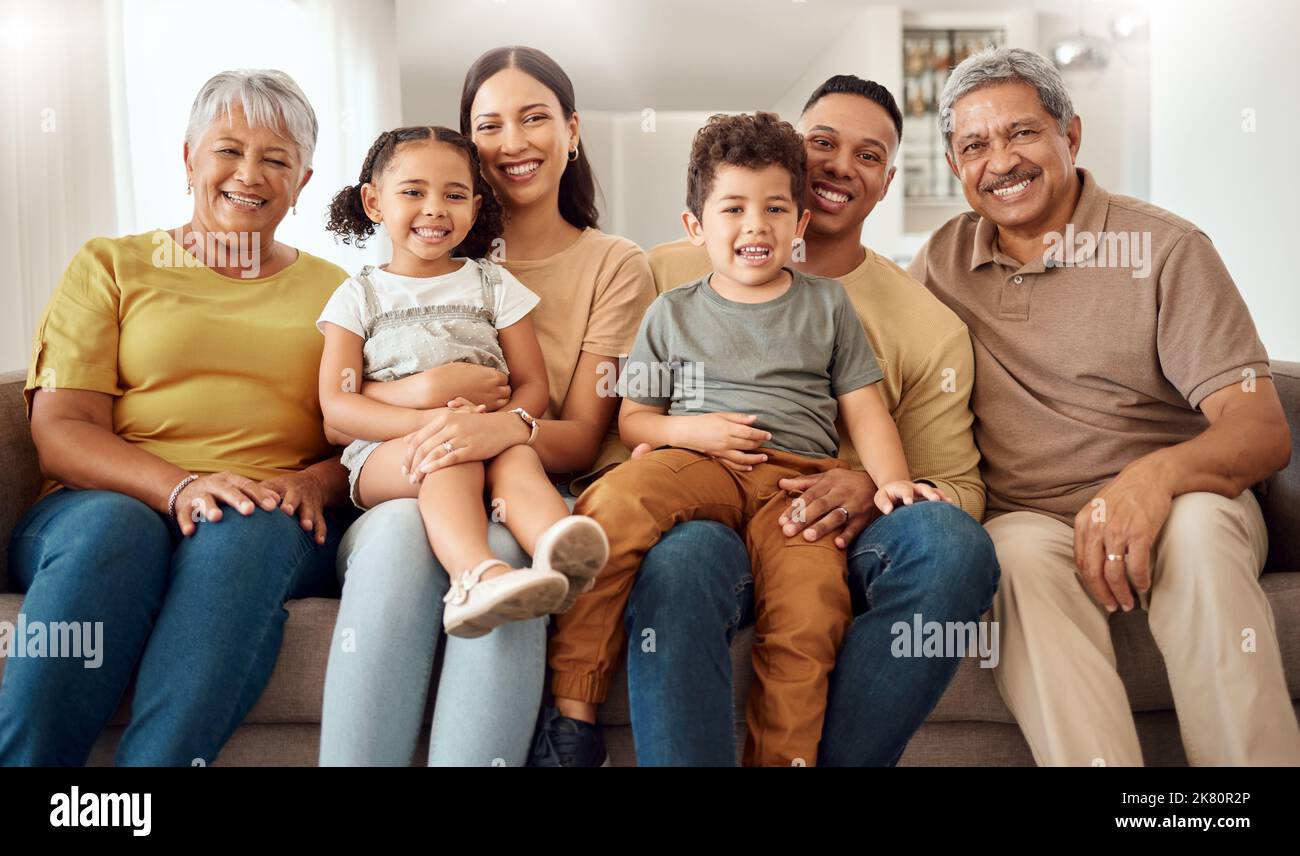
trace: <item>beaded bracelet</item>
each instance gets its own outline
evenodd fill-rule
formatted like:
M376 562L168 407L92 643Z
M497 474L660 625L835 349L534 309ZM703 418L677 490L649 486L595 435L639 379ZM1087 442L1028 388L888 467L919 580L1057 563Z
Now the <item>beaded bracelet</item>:
M175 518L175 504L179 496L183 489L198 478L198 475L190 474L176 485L171 492L168 501L167 510L169 518Z

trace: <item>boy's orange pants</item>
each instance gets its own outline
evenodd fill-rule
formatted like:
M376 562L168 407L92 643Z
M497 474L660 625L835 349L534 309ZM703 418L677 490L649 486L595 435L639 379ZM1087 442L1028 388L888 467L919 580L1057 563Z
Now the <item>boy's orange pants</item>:
M741 473L699 452L667 446L623 463L598 480L581 495L573 512L596 518L610 538L610 556L593 589L579 598L570 612L558 616L548 652L554 695L597 704L605 699L613 672L625 650L624 612L637 571L647 551L679 522L702 519L723 522L744 536L751 559L756 625L752 658L755 676L746 711L748 735L743 753L746 765L814 765L825 712L828 681L840 643L852 619L845 553L834 545L834 531L811 543L801 533L786 538L777 521L790 507L792 495L778 488L779 479L820 473L846 465L837 458L813 459L766 447L761 450L769 460Z

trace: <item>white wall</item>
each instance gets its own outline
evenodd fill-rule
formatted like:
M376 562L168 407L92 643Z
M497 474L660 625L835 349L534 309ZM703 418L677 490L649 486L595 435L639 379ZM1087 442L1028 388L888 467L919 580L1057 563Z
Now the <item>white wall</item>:
M902 11L898 5L870 5L854 18L846 22L839 37L825 47L814 64L809 66L772 107L784 118L796 122L807 99L818 86L834 74L852 74L884 85L899 100L902 96ZM864 225L863 240L876 251L888 256L896 254L903 229L903 191L901 155L895 155L895 166L900 167L886 198L878 204Z
M694 135L713 113L739 112L722 108L711 111L658 111L649 115L638 112L612 112L586 115L588 153L596 156L594 166L605 197L603 229L632 239L647 249L657 244L684 237L680 216L685 207L689 154ZM599 135L593 139L590 129L599 128Z
M1151 201L1199 225L1215 244L1250 307L1264 343L1273 359L1300 360L1300 290L1292 257L1300 228L1300 170L1294 150L1300 133L1297 87L1300 82L1300 5L1286 0L1237 0L1231 4L1194 0L1161 0L1153 6L1151 29Z
M1144 36L1116 43L1108 66L1100 70L1063 73L1076 112L1082 119L1083 137L1078 164L1090 170L1101 185L1111 192L1146 198L1150 191L1149 157L1150 101L1149 43ZM1079 33L1080 25L1076 16L1042 14L1038 19L1038 49L1046 55L1054 43ZM1094 13L1085 17L1086 33L1109 36L1107 15Z

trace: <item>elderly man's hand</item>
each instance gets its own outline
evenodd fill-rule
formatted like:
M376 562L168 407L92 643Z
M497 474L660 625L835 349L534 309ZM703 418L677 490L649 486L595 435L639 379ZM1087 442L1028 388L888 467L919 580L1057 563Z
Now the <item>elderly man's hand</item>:
M1086 587L1095 600L1112 612L1119 607L1129 612L1134 606L1133 587L1145 594L1151 587L1150 551L1170 512L1173 496L1167 476L1158 465L1140 458L1128 466L1076 514L1074 529L1074 557Z

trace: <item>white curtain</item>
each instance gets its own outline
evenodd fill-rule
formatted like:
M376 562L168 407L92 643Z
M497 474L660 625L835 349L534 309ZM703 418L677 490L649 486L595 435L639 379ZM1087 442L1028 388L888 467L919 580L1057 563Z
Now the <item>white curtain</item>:
M35 3L0 0L0 187L0 228L8 241L0 259L0 372L27 367L34 328L53 288L76 249L89 238L117 232L114 198L113 148L106 39L106 9L100 1Z
M379 131L401 124L394 0L225 0L217 7L199 0L62 0L37 4L3 1L4 86L0 88L0 178L9 190L0 209L0 223L14 240L0 265L0 304L11 309L0 315L3 344L0 369L25 367L38 316L71 255L88 237L136 233L189 221L192 197L187 196L181 145L191 103L201 84L216 72L236 68L278 68L290 74L305 92L321 123L312 180L277 232L277 239L352 269L381 258L381 241L363 251L338 244L323 228L325 209L336 190L355 181L364 154Z

